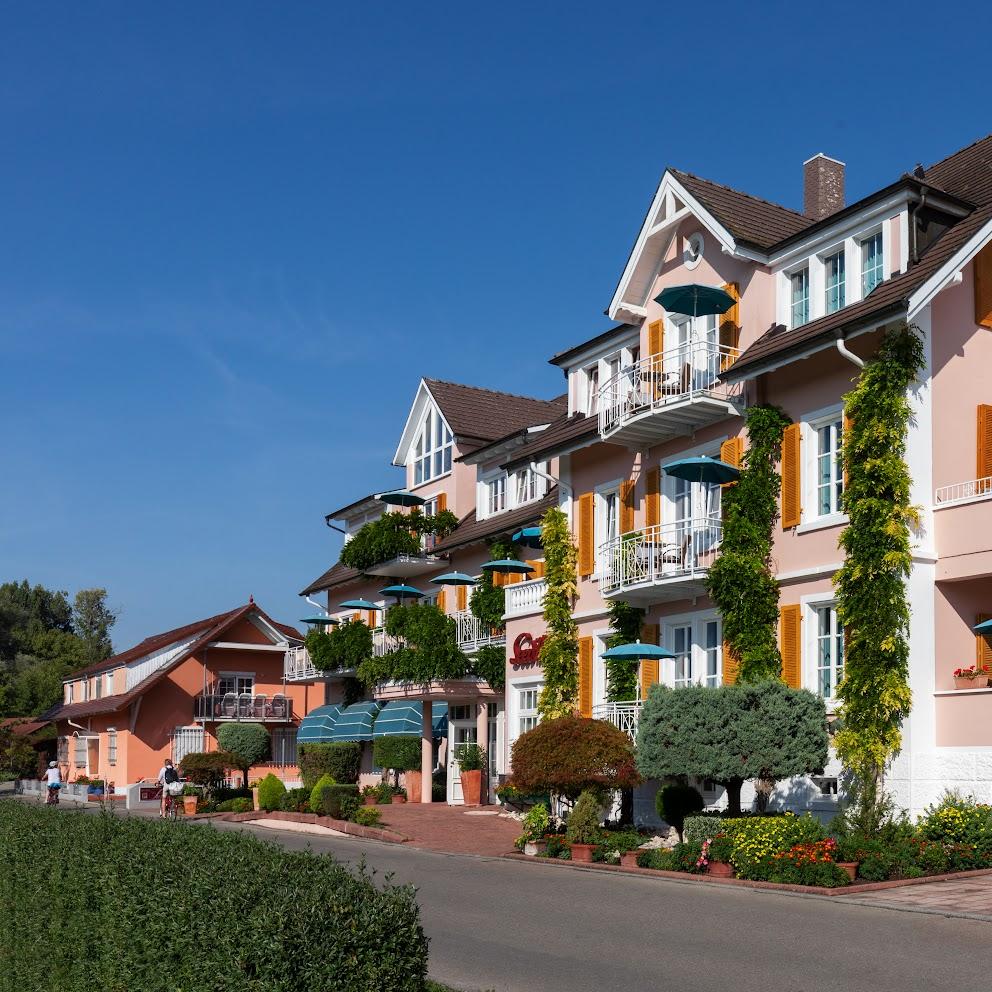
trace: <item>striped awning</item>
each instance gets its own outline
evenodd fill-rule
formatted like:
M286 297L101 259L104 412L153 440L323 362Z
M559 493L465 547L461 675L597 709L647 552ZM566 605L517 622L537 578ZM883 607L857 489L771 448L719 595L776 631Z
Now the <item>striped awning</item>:
M395 700L386 703L376 718L373 730L373 737L380 737L388 735L421 736L422 714L422 703ZM445 736L447 732L447 703L435 701L432 705L432 714L433 736L437 738Z
M313 710L302 719L298 728L297 743L327 743L334 739L332 735L334 727L343 708L340 704L329 704L318 707Z
M373 739L373 725L380 708L379 703L372 701L364 701L356 703L344 708L338 716L331 733L330 740L335 742L342 741L368 741Z

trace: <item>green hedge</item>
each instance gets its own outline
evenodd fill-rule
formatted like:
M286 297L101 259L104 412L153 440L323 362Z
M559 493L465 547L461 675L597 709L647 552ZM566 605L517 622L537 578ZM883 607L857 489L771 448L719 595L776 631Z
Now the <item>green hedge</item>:
M419 770L421 766L421 757L422 745L421 738L408 735L386 735L374 739L373 746L373 759L376 766L387 769L400 771Z
M359 802L358 785L330 785L321 790L320 812L336 819L347 819L350 811L357 807Z
M283 782L272 773L268 773L260 782L258 786L259 805L262 810L271 811L280 809L282 801L287 791Z
M303 786L311 789L324 774L329 774L337 783L357 783L359 775L362 749L361 742L340 742L336 743L305 744L299 745L299 764Z
M242 832L222 832L201 824L167 823L107 814L93 815L4 801L0 803L0 971L6 987L74 992L141 990L145 992L289 992L310 988L339 992L417 992L424 989L428 949L412 887L375 886L368 876L310 852L289 852Z

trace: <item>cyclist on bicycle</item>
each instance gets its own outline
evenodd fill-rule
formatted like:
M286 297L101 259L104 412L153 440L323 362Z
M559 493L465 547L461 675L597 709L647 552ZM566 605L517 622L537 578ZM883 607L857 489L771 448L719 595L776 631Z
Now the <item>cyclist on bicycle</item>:
M58 803L59 793L61 786L61 773L56 761L50 761L45 773L45 777L47 784L47 804L53 805Z
M165 818L168 810L168 804L174 801L171 787L178 783L180 777L178 771L171 760L166 759L163 766L158 773L157 781L162 787L162 794L160 812L160 817Z

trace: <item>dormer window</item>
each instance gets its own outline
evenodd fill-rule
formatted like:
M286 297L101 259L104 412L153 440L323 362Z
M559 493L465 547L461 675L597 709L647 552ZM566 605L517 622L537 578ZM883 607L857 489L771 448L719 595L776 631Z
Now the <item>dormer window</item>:
M875 234L865 239L860 242L861 252L862 298L866 297L883 279L883 243L881 230Z
M414 485L418 485L439 477L451 471L452 461L453 439L450 431L437 410L432 408L428 410L414 447Z
M809 267L805 266L790 276L791 293L791 327L795 328L803 325L809 321L810 317Z
M491 516L506 510L507 486L507 476L504 474L490 480L486 484L486 492L487 496L486 507L487 516Z
M842 250L824 258L825 308L825 314L831 314L845 307L845 258L844 251Z

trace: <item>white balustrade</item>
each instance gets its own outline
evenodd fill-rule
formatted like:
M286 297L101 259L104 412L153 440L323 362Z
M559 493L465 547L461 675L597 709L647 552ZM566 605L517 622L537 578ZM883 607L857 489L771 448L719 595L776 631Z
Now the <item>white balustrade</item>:
M505 617L513 617L541 613L547 588L546 580L542 578L513 584L505 587Z
M506 639L505 628L495 628L483 623L469 610L458 611L454 616L456 623L456 641L458 648L464 652L472 652L483 646L505 644Z
M323 671L315 668L305 646L290 647L286 650L284 658L284 676L287 681L298 682L314 680L323 675Z
M601 588L606 592L633 586L648 585L679 578L696 578L702 576L718 555L722 536L722 521L718 518L705 518L697 520L688 520L645 528L639 531L628 533L603 544L600 550Z
M742 385L724 383L719 377L738 357L739 349L704 340L689 342L655 355L645 357L621 370L600 387L598 398L599 431L603 435L608 435L638 415L676 402L701 396L737 400L743 396Z
M934 503L935 509L960 503L988 499L992 499L992 477L986 477L981 479L964 482L938 488L935 493Z
M594 706L592 712L593 718L609 722L636 740L638 720L642 701L625 701L623 702L608 702Z
M404 643L402 638L388 634L384 628L380 627L372 630L373 646L372 653L373 657L381 657L401 647Z

